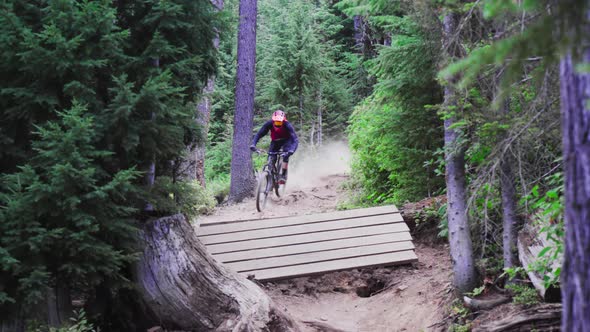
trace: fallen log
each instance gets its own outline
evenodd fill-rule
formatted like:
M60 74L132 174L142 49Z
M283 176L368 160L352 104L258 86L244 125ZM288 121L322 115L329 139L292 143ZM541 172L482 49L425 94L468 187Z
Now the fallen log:
M191 331L296 331L299 329L292 320L276 307L266 293L256 285L242 276L227 269L212 258L197 238L192 226L188 223L183 215L178 214L146 222L143 231L144 252L137 266L136 283L145 303L161 326L166 329L177 329Z
M519 331L560 331L562 304L543 304L533 307L524 309L520 311L510 314L502 319L489 322L481 325L475 326L472 329L473 332L496 332Z
M483 310L489 310L499 305L510 302L511 298L507 296L498 296L494 298L485 300L481 299L473 299L464 295L464 304L469 308L476 311Z
M547 289L544 284L543 276L534 271L529 271L528 267L537 260L540 252L546 247L551 245L544 235L538 233L538 228L533 226L531 223L527 223L519 233L517 244L520 263L527 270L527 274L533 285L541 297L546 302L561 302L561 292L559 286L552 286ZM554 268L559 267L560 263L556 261L554 264Z

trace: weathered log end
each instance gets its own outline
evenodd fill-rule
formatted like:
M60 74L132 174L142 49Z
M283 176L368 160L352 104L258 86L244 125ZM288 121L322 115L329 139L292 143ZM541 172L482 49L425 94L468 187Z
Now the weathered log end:
M545 236L539 235L538 229L529 223L519 232L517 243L518 254L521 265L526 269L531 264L536 261L541 250L550 245ZM545 302L554 303L561 302L561 291L559 287L553 287L546 288L543 280L543 276L534 271L528 271L527 274L533 285L541 297ZM559 267L560 262L555 262L556 266L553 267L555 268Z
M136 282L141 295L148 308L154 313L156 321L165 329L178 329L190 331L298 331L297 327L291 319L274 305L269 297L254 283L222 266L212 258L197 238L194 230L182 214L178 214L146 222L141 236L144 243L143 254L137 266Z
M483 324L472 327L472 332L497 332L520 331L560 331L561 315L562 309L561 304L543 304L536 306L522 309L512 313L503 315L503 318L499 320L490 320Z

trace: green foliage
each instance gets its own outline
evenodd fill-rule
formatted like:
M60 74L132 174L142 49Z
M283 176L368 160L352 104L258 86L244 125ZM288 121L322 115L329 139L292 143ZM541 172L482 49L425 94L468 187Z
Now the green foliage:
M135 210L129 200L137 194L132 182L140 174L133 169L123 170L113 174L108 173L98 162L112 153L96 149L95 145L97 138L94 121L82 105L75 103L72 109L58 114L59 120L37 128L37 139L32 142L33 158L16 173L3 175L0 196L0 257L4 287L2 312L10 313L11 303L23 305L25 310L46 296L46 287L53 287L57 284L68 284L75 290L86 293L99 284L108 281L116 288L126 284L123 268L135 258L134 249L136 227L132 217Z
M539 297L535 289L528 285L524 285L515 283L506 285L506 288L510 290L513 294L513 303L528 306L534 305L540 303Z
M434 221L439 222L446 217L446 203L438 205L435 201L434 203L425 207L421 210L417 211L415 215L414 219L417 225L424 223L429 223Z
M468 323L468 319L471 313L471 312L468 308L464 306L463 302L459 299L455 299L451 304L450 313L453 321L450 325L447 330L449 332L463 332L470 331L472 326Z
M207 149L206 154L205 175L208 180L212 180L219 176L230 173L230 167L232 151L231 139L225 137L225 139L216 144L211 146Z
M212 180L208 180L207 185L207 189L210 194L216 199L217 203L222 203L229 194L230 188L230 174L221 174Z
M468 292L465 294L471 297L476 297L482 294L487 286L483 285L482 286L474 288L473 291L469 292Z
M318 122L318 109L322 111L322 134L324 142L332 138L342 138L345 133L355 96L349 86L360 84L358 80L349 76L350 72L359 68L358 57L350 52L349 38L345 25L351 25L350 21L328 2L270 0L259 3L257 38L257 66L255 108L255 130L259 129L258 125L267 120L271 110L280 107L287 111L288 119L294 125L302 146L310 142L312 129L315 134L313 140L317 144ZM212 108L208 139L206 166L207 187L215 182L215 194L218 199L224 196L225 180L229 173L234 102L236 42L234 33L221 34L220 57ZM238 1L225 1L226 11L229 20L237 25ZM255 159L257 170L261 165L262 159Z
M448 226L447 209L447 204L443 204L439 209L438 212L440 216L440 222L438 226L439 231L438 236L442 238L448 238L449 232Z
M181 213L185 215L188 220L192 220L201 214L207 214L212 212L215 206L214 197L196 181L178 181L174 182L172 178L163 176L157 178L154 184L150 189L146 198L154 207L158 211L164 211L168 214L173 213Z
M471 325L469 324L462 325L460 324L451 324L447 330L447 332L469 332L471 329Z
M44 327L28 328L27 331L36 332L42 332L46 331L53 332L96 332L101 330L95 328L92 323L90 323L83 309L80 310L74 312L74 317L70 318L71 323L59 328L49 327Z
M301 141L306 142L309 136L305 133L314 129L317 133L318 109L322 109L322 135L326 137L342 136L345 130L347 119L352 109L352 100L346 79L347 71L343 68L341 56L344 47L331 40L342 28L340 19L331 12L328 2L295 1L273 0L261 5L260 14L264 23L260 30L257 52L259 56L259 71L257 75L257 90L256 103L260 106L256 114L266 120L270 110L280 107L286 110L289 119L296 127Z
M537 272L543 276L544 287L548 288L559 284L564 250L565 235L564 214L564 181L562 173L556 173L547 180L550 187L544 194L540 194L538 185L532 188L530 196L526 197L532 205L532 207L536 212L534 220L535 224L539 226L539 236L545 236L549 244L540 251L536 260L527 268Z
M378 56L372 62L371 72L378 78L374 93L355 109L350 121L349 134L350 145L355 154L353 169L354 176L362 185L366 192L366 200L374 204L389 203L400 203L407 200L415 201L438 192L442 186L443 179L437 176L437 151L442 145L442 127L435 109L427 106L440 102L440 90L434 79L436 71L437 42L434 36L425 35L425 19L409 13L402 15L393 11L395 18L387 16L382 18L382 22L388 22L385 26L392 27L392 47L380 47Z
M462 76L462 85L465 86L474 80L487 67L506 63L508 67L504 76L504 87L520 78L520 74L526 66L530 56L538 57L544 66L554 63L566 52L573 51L574 56L579 56L580 45L584 44L585 33L579 30L586 20L585 14L590 6L587 1L579 0L563 1L550 5L551 1L541 0L530 0L516 3L512 1L502 0L489 0L484 2L483 11L484 16L489 18L514 14L530 14L532 20L521 33L509 34L505 37L490 44L479 47L464 59L452 64L442 71L440 76L446 78L461 72ZM550 11L544 9L550 7Z

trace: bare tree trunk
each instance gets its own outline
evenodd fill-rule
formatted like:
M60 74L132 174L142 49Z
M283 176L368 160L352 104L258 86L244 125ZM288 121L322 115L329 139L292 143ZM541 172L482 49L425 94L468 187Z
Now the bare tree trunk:
M209 125L211 109L211 95L214 91L215 79L215 74L208 78L207 83L202 92L202 96L201 100L197 106L196 120L202 129L202 134L201 141L191 146L187 147L187 157L181 161L180 170L180 176L190 180L195 179L200 183L202 187L206 186L205 176L204 172L205 166L205 160L207 140L207 136ZM224 0L210 0L218 11L223 10L224 4ZM217 30L213 41L214 49L219 49L220 38Z
M25 318L18 314L17 315L7 318L0 319L0 332L24 332L25 330L26 325Z
M151 188L154 185L156 172L155 165L155 154L150 154L152 155L144 156L147 160L143 160L144 164L141 171L145 172L144 179L144 184L147 188ZM154 207L151 203L146 201L144 207L144 211L150 212L154 211ZM152 65L157 68L159 68L160 64L159 58L154 58L156 59L152 59ZM150 121L156 121L156 114L152 111L150 115Z
M47 311L47 317L48 325L52 327L60 327L69 322L73 312L71 301L70 293L66 283L60 282L59 281L56 287L47 289L46 301Z
M167 329L178 329L194 331L298 331L297 327L293 321L274 305L271 299L254 283L220 265L207 253L205 248L197 238L193 228L181 214L150 221L145 224L143 233L144 253L137 267L137 285L143 299L161 325Z
M367 18L361 15L355 15L353 18L354 29L355 49L361 54L368 57L370 42L368 35L367 22Z
M315 123L312 119L311 123L310 136L310 141L309 146L313 148L314 144L314 137L316 133L315 132Z
M457 115L451 114L444 122L445 158L446 163L447 209L450 248L454 274L454 286L461 293L472 290L476 286L477 278L473 256L472 244L468 220L466 198L465 163L465 146L460 141L460 133L457 128L453 128ZM454 39L458 38L456 34L458 18L456 13L448 13L444 19L444 28L445 48L449 59L460 57L461 53L459 41ZM444 97L444 103L445 109L451 109L456 113L457 99L452 81L445 86Z
M28 331L26 326L28 321L33 321L44 326L57 328L69 323L73 313L73 308L71 304L71 299L69 289L65 283L58 281L56 287L48 287L45 291L45 296L43 300L31 307L26 307L26 314L22 309L24 304L16 304L12 309L15 309L9 319L5 319L10 315L1 314L0 323L0 332L21 332Z
M298 97L299 101L298 109L300 117L300 126L299 130L303 130L304 117L303 104L304 99L303 94L303 84L301 80L299 83L298 89L299 95Z
M204 168L207 140L207 134L211 108L211 101L210 96L214 90L215 76L212 76L207 79L207 84L203 90L201 99L197 107L196 118L195 120L201 129L202 136L200 137L199 141L186 147L187 151L187 155L179 161L179 167L177 171L179 177L185 180L197 180L203 188L205 185Z
M515 178L512 169L512 165L509 157L505 156L500 165L501 170L500 179L502 204L503 222L503 250L504 268L510 268L516 266L518 261L517 254L517 238L516 234L518 222L516 210L516 205Z
M321 147L323 143L323 133L322 129L323 123L323 107L322 103L323 99L323 89L321 85L320 86L319 90L318 103L318 112L317 116L318 130L317 134L318 138L317 143L318 141L318 146Z
M253 194L255 183L249 146L251 140L253 125L253 116L255 85L256 36L257 0L240 0L239 13L239 20L237 66L234 124L234 129L232 149L231 176L230 193L228 198L229 202L239 202Z
M517 200L515 186L515 177L512 168L512 158L507 150L502 157L500 168L500 180L503 222L503 252L504 268L511 268L517 265L518 260L517 251L517 229L519 222L517 215ZM502 115L507 117L510 109L509 99L503 102L502 111Z
M199 117L197 120L202 129L203 135L202 140L195 148L195 153L194 151L196 165L195 166L195 177L202 187L206 186L204 169L205 171L205 162L207 138L211 108L211 97L210 97L214 90L215 76L211 76L207 81L207 84L203 91L203 97L197 108ZM216 37L217 41L220 37Z
M566 234L564 260L562 272L562 301L563 305L562 326L563 331L590 331L590 179L590 108L588 103L590 99L590 74L586 72L580 72L576 66L580 63L590 63L590 48L586 46L581 53L581 59L573 59L571 55L565 55L560 64L562 129L563 133L563 155L565 175L565 212ZM589 31L590 27L586 26L580 31Z
M387 32L384 38L383 45L386 46L391 46L392 40L392 34L391 32Z

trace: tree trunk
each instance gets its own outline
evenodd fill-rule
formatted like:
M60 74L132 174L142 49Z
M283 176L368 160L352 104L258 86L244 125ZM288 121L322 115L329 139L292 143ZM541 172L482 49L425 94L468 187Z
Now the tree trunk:
M355 48L361 55L365 56L369 56L368 47L370 45L370 41L368 36L367 25L367 20L364 16L360 15L355 15L353 18L354 30Z
M322 97L323 97L322 91L322 87L321 84L319 89L318 104L318 110L317 119L318 125L317 138L318 136L317 142L319 147L321 147L323 143L323 133L322 129L323 123L323 108L322 101L323 101Z
M588 104L590 96L590 74L586 72L579 72L576 67L578 63L590 63L590 48L586 47L581 54L583 59L573 59L571 55L563 56L560 67L562 128L563 136L563 155L565 175L565 212L566 234L564 260L562 272L562 300L563 306L562 329L566 331L590 331L590 179L590 108ZM580 31L588 31L588 25Z
M312 119L310 133L310 141L309 145L312 149L314 146L314 137L316 133L315 132L315 123Z
M205 160L207 140L207 136L211 109L211 94L214 92L215 76L210 76L207 81L207 84L203 91L203 97L198 106L197 105L198 115L198 122L202 129L203 134L202 141L198 143L195 149L195 159L196 163L195 170L195 177L202 187L206 186L204 169L205 171ZM220 39L217 35L216 40Z
M61 282L54 288L49 288L47 291L46 303L47 309L47 317L48 325L52 327L59 327L69 323L72 316L73 310L69 289L65 283Z
M144 179L144 184L147 188L151 188L154 185L156 172L155 165L155 154L150 154L152 155L145 156L146 160L144 160L144 166L142 167L142 171L145 172ZM154 212L154 208L151 203L146 201L145 204L144 211L150 212ZM152 65L158 69L160 65L159 58L157 58L152 60ZM150 121L154 122L156 119L156 114L152 111L150 115Z
M145 224L142 238L145 243L143 255L137 266L137 285L143 299L161 325L167 329L177 329L195 331L298 331L294 322L273 304L272 300L254 283L220 265L207 253L205 248L197 238L193 228L181 214L150 221Z
M234 130L232 149L231 178L229 202L239 202L253 193L255 182L249 145L251 140L253 125L253 116L255 85L256 36L257 0L240 0L239 13L240 17L239 21L236 88L235 99Z
M450 248L454 274L454 287L461 293L470 291L476 286L477 280L473 256L472 244L468 220L466 198L465 163L464 159L465 153L465 146L460 141L460 133L457 128L452 128L456 118L456 114L451 114L444 122L445 157L446 165L447 203L447 212ZM444 22L445 49L449 60L461 56L459 41L455 40L458 20L457 14L452 13L445 15ZM452 81L445 86L444 95L444 108L456 113L457 99Z
M73 309L69 289L65 283L58 281L58 286L45 289L45 295L44 299L31 307L28 307L25 315L20 304L15 305L14 315L13 313L9 319L0 319L0 332L21 332L28 331L26 326L28 322L33 321L44 326L58 328L70 323L70 319L73 314Z
M20 316L22 315L18 315L5 319L0 319L0 332L24 332L26 327L26 323L24 317Z
M181 163L179 172L181 177L191 180L195 179L200 183L202 187L206 186L205 176L204 172L205 168L205 160L207 140L211 108L211 95L214 91L215 79L215 74L208 78L207 83L202 92L202 98L197 107L196 121L202 129L202 136L200 142L188 147L187 156ZM224 4L224 0L210 0L218 11L223 10ZM217 51L219 47L220 40L218 31L217 30L213 42L214 47Z
M299 81L298 90L298 98L299 102L298 105L298 109L300 117L300 126L299 130L303 131L304 115L303 104L304 100L303 93L303 84L302 79L304 78L300 78L301 80Z
M512 159L507 151L502 158L500 166L500 180L503 222L503 252L504 268L511 268L517 265L518 258L516 254L517 250L517 228L518 224L516 200L515 179L512 167ZM506 115L509 111L509 103L506 101L503 108L503 114Z
M204 168L207 138L208 124L210 119L211 103L210 95L213 93L214 89L215 76L210 76L207 81L207 84L202 92L202 97L197 107L196 120L195 120L201 129L202 136L198 142L187 146L187 153L186 157L181 159L178 171L177 170L179 177L185 180L197 180L203 188L205 185Z

